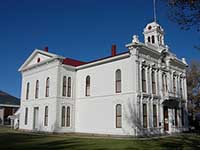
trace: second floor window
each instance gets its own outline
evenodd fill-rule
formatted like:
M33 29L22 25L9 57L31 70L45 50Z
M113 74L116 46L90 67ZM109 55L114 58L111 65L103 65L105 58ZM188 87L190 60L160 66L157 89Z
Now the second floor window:
M155 94L156 94L156 86L155 77L155 73L156 72L152 71L152 93Z
M50 79L49 76L46 80L46 89L45 96L48 97L49 97L49 93L50 85Z
M35 93L35 97L37 100L39 93L39 80L37 80L36 83Z
M63 79L63 88L62 95L65 96L66 96L66 88L67 82L66 84L67 80L66 82L66 76L64 76Z
M167 88L168 90L167 83L167 76L164 72L162 75L162 87L164 95L167 93Z
M183 92L182 83L182 79L180 77L180 95L181 99L183 96Z
M26 88L26 100L30 99L29 98L30 85L30 83L28 81Z
M116 80L116 84L115 82L116 86L116 93L120 93L121 91L121 70L118 69L116 72L116 76L115 74L116 78L115 76Z
M144 68L143 67L141 74L142 72L142 92L146 92L146 72Z
M85 92L85 96L90 96L90 76L87 76L86 79L86 83Z
M71 97L71 77L68 77L68 85L67 96L70 97Z
M173 93L176 94L176 76L174 74L173 79Z

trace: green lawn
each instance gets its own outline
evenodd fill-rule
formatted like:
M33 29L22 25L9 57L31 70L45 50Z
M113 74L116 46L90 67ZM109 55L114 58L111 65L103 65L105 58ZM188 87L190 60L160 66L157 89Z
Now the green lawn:
M62 150L107 150L111 149L116 150L121 150L126 149L124 150L137 149L151 149L155 150L160 149L200 149L200 136L195 136L191 134L184 134L176 136L158 138L156 139L137 139L131 138L119 139L108 137L90 137L81 135L49 134L41 134L27 133L15 131L5 128L0 127L0 150L14 150L12 149L19 150L55 150L53 149Z

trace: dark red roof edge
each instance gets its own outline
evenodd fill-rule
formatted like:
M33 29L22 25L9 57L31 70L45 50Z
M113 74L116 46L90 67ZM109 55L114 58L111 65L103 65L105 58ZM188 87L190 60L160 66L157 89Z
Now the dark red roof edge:
M127 51L125 52L124 52L117 54L114 56L109 56L102 58L101 58L87 62L84 62L77 60L69 58L65 58L63 61L63 64L73 66L75 67L87 64L92 63L106 59L113 57L114 57L128 53L130 52Z

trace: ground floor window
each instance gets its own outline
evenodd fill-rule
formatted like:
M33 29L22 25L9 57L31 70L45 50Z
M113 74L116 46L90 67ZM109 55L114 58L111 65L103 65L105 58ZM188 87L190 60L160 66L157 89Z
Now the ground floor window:
M177 108L175 108L175 125L177 128L178 124L178 117L177 112Z
M154 103L153 108L153 127L157 127L157 107Z
M70 124L71 120L70 122L71 114L69 105L67 108L65 106L62 106L61 113L61 126L64 127L70 127Z
M61 126L64 127L65 125L65 106L62 106L61 115Z
M48 106L45 107L44 120L44 126L48 126Z
M68 105L67 109L67 113L66 117L67 115L66 120L66 126L69 127L70 125L70 107Z
M25 108L25 125L27 125L28 119L28 108Z
M122 126L122 111L121 104L117 104L116 107L116 128L121 128Z
M143 104L143 128L147 128L147 105L145 104Z
M181 111L181 116L182 126L184 126L184 108L182 106Z

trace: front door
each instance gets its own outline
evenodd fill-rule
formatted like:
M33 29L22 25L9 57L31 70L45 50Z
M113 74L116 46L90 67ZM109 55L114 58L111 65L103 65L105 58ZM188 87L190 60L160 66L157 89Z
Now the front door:
M164 106L163 110L164 108L164 131L168 131L169 129L169 125L168 112L168 107Z
M38 107L34 107L34 111L33 124L33 129L37 130L39 126L39 108Z

